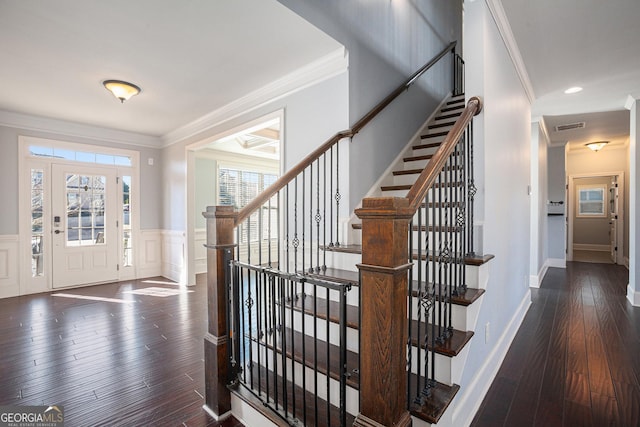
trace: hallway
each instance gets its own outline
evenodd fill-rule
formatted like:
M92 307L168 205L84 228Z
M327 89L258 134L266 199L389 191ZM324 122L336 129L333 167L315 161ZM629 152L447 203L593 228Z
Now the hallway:
M474 427L495 426L640 426L640 308L633 308L626 298L628 271L625 267L617 265L569 262L566 269L550 268L540 289L532 289L532 304L490 389L472 423Z

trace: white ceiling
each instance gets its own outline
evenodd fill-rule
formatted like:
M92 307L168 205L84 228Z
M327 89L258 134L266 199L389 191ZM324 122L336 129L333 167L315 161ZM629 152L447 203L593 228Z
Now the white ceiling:
M159 137L167 134L339 49L338 43L274 0L55 0L0 0L0 110L62 120ZM122 104L100 84L105 78L129 81L142 87L141 94Z
M0 0L0 110L69 121L157 137L162 137L340 48L338 43L274 0L108 0ZM535 97L531 113L550 123L587 121L587 128L578 135L554 134L549 124L552 141L618 138L623 113L609 125L595 114L580 118L580 114L623 110L628 95L640 96L640 0L492 0L502 4L527 71ZM122 105L101 86L104 79L123 79L141 86L143 92ZM564 89L574 85L584 86L584 92L565 96Z
M640 0L500 0L505 12L527 71L535 97L532 109L532 116L544 116L553 142L567 142L581 144L587 140L608 139L618 139L626 118L626 132L628 136L628 112L623 108L628 96L640 97ZM576 122L585 120L586 128L578 132L558 133L551 130L555 124ZM585 88L582 92L571 95L564 94L564 90L574 85ZM617 111L621 113L600 115L588 113Z

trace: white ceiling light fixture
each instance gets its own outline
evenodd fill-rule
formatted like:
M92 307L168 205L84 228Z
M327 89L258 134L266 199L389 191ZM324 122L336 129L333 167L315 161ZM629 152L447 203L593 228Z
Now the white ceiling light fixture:
M597 142L593 142L586 144L584 145L592 150L592 151L597 152L603 148L603 147L609 143L609 141L595 141Z
M578 86L574 86L569 88L564 91L565 94L574 94L582 91L583 89L583 88Z
M127 100L141 92L141 89L137 85L127 82L119 80L104 80L103 83L104 87L108 90L118 99L123 103Z

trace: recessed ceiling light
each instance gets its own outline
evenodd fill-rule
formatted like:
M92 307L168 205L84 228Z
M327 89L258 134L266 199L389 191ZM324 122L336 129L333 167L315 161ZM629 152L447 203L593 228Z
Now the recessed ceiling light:
M565 94L572 94L577 93L583 90L583 88L581 87L576 86L574 87L569 88L564 91Z

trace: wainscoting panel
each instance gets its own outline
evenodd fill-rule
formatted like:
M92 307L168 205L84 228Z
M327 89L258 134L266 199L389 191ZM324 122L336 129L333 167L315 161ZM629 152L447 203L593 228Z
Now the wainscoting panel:
M0 298L5 298L19 295L19 265L18 261L19 243L18 235L0 235Z
M162 230L162 276L182 284L186 284L186 268L185 251L186 239L184 231Z
M161 255L162 251L162 230L141 230L140 233L139 244L137 277L140 278L153 277L162 275L162 259Z
M207 250L204 246L206 243L206 228L199 229L195 229L194 234L194 242L195 248L194 252L195 260L195 273L198 274L202 273L206 273L207 269Z

